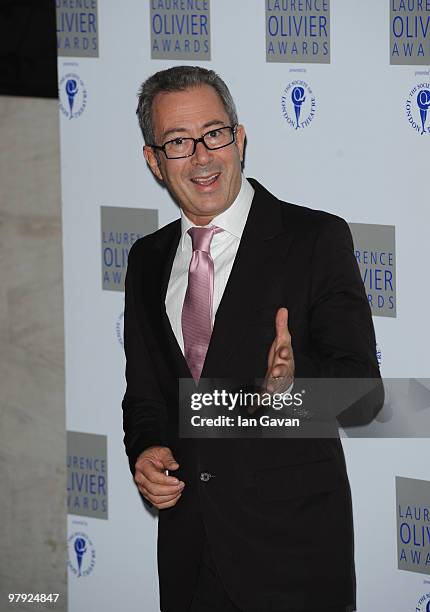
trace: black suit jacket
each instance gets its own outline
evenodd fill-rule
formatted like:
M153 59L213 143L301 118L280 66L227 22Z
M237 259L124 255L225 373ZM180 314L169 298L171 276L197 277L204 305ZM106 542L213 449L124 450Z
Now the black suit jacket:
M187 611L196 582L203 541L207 537L221 577L231 597L239 607L260 612L292 608L296 610L355 603L355 585L351 497L340 439L287 439L195 440L178 438L178 377L192 378L172 330L165 310L165 297L173 261L180 236L180 219L136 242L130 252L126 282L125 336L127 389L123 402L125 445L133 475L136 457L150 445L169 445L180 467L175 474L187 484L176 507L159 512L158 557L161 605L163 612ZM371 315L353 250L352 240L347 224L340 217L279 201L257 182L251 179L255 194L234 264L216 316L202 377L250 379L265 377L267 354L275 334L274 321L278 307L287 306L297 377L379 377ZM199 477L203 470L216 476L205 483Z

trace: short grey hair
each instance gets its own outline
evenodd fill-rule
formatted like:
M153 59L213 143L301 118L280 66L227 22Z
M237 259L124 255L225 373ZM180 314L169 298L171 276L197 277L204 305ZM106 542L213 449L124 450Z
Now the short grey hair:
M182 91L192 88L208 85L214 88L220 99L228 115L231 126L238 123L236 107L228 87L215 71L196 66L176 66L171 68L157 72L142 83L138 95L138 104L136 112L144 140L147 145L155 144L152 117L152 110L154 98L160 93Z

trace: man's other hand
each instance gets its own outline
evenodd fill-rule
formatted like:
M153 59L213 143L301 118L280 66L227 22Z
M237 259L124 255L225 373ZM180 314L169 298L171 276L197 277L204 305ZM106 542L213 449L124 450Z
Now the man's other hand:
M179 468L179 464L175 460L170 449L162 446L154 446L145 450L138 458L135 465L135 475L134 479L142 495L155 507L160 510L174 506L181 496L185 483L174 477L164 474L166 470L173 471Z
M264 382L264 390L270 393L284 393L289 390L294 380L294 371L295 373L294 358L290 333L288 327L288 309L283 307L277 311L275 322L276 336L270 348L268 356L268 367Z

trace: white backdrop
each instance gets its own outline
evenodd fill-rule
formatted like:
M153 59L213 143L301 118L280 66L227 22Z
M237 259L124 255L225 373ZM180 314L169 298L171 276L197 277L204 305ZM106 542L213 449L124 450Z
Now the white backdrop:
M179 216L167 193L154 182L141 154L142 142L135 115L137 87L149 74L174 64L195 63L217 70L230 87L247 132L245 175L255 177L281 199L342 215L348 222L391 225L396 227L397 317L373 317L384 377L426 377L429 371L427 314L430 297L428 274L429 193L428 188L430 134L420 135L408 123L405 105L413 86L430 80L427 67L389 65L389 0L331 0L331 64L266 63L265 45L265 0L211 0L211 61L151 60L149 0L98 0L99 58L59 57L59 82L65 74L77 74L86 93L85 109L72 120L61 112L61 133L65 300L67 429L107 435L109 471L109 520L69 516L69 531L88 533L95 553L94 570L85 578L69 573L69 611L155 612L159 609L156 564L156 520L143 507L130 476L123 448L121 402L125 387L123 351L117 335L123 309L123 292L101 289L100 206L158 209L160 227ZM430 448L426 439L344 440L354 501L359 612L414 610L420 596L430 591L430 576L397 570L395 475L429 480ZM316 99L316 116L307 129L293 130L282 115L281 98L285 87L299 77L311 86Z

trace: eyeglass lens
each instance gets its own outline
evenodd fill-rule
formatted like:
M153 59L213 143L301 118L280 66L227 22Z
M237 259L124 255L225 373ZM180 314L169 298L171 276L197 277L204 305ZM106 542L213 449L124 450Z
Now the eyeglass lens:
M230 127L214 129L203 135L202 139L205 145L209 149L216 149L226 146L234 141L234 130ZM165 143L164 147L166 154L169 158L182 157L188 156L194 153L196 142L193 138L185 138L179 137Z

